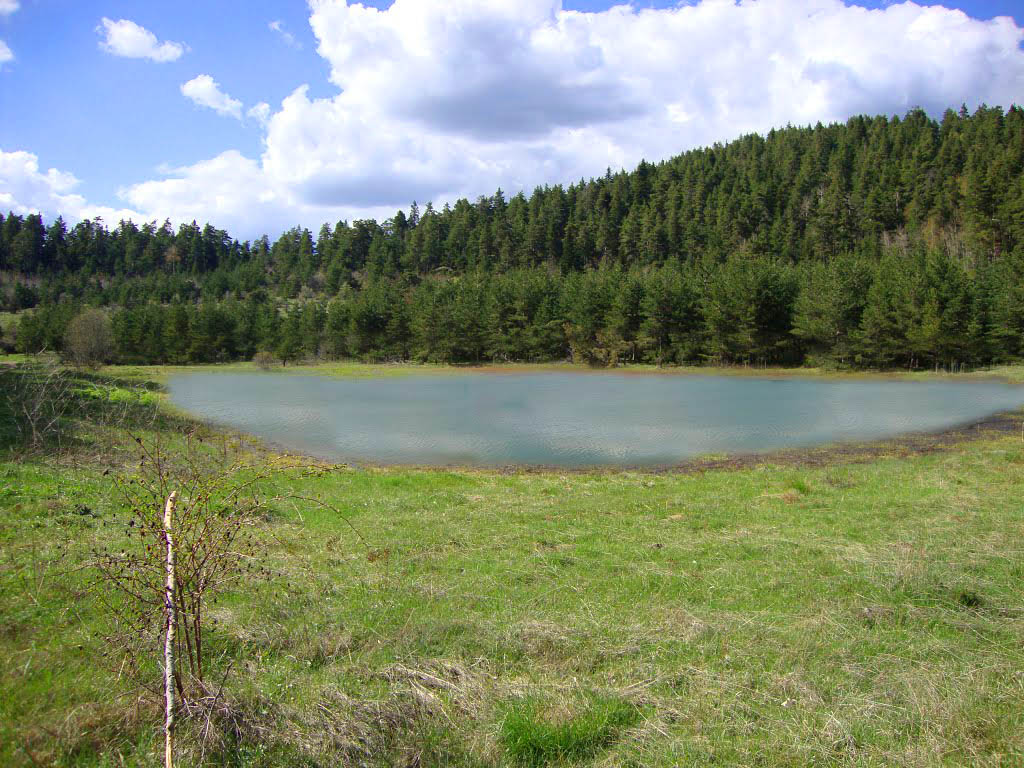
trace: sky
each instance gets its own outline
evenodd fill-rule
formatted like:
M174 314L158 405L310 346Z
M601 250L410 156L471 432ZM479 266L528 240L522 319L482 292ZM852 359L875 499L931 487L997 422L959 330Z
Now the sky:
M0 0L0 211L61 215L70 223L99 216L112 227L120 220L212 223L240 239L357 218L386 218L413 202L444 202L574 181L771 128L843 120L854 114L901 114L917 106L938 117L947 107L1008 106L1024 99L1024 0L913 2L818 0L638 0L628 5L601 0L378 0L374 2L237 0Z

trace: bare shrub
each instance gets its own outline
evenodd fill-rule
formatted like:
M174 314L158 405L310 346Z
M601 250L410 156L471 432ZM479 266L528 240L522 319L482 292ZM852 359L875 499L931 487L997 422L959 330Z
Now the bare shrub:
M219 699L219 693L208 683L209 661L205 640L211 627L206 609L215 597L244 578L248 580L262 574L253 528L259 519L258 482L266 476L266 471L217 460L190 441L184 455L170 456L136 438L141 454L138 472L114 481L127 514L124 518L126 545L94 552L95 564L116 629L108 640L122 655L123 668L141 687L156 696L163 696L158 676L153 673L153 660L162 656L165 619L166 540L163 524L165 502L174 491L178 494L174 522L174 616L176 624L173 678L178 700L186 715Z
M85 309L70 321L64 339L64 356L76 366L94 369L99 367L113 359L115 348L114 340L109 319L105 313L97 309Z
M114 480L123 508L124 539L92 553L99 596L114 624L106 639L120 677L133 682L146 702L175 701L165 714L165 733L172 734L180 721L185 736L174 749L188 753L201 765L208 751L231 751L244 742L263 742L267 736L266 701L258 704L236 698L227 684L235 662L222 663L230 653L218 645L209 608L225 591L253 584L270 575L256 532L275 503L286 500L301 501L335 509L320 499L292 494L264 497L261 482L280 469L294 469L310 476L324 472L324 468L265 458L258 464L229 455L226 440L223 450L188 437L184 449L169 453L136 437L140 456L137 470ZM171 528L165 515L174 515Z
M271 353L262 349L254 356L253 361L261 370L268 370L275 366L278 362L277 358Z
M31 453L53 446L60 448L67 431L66 417L73 403L73 380L69 373L51 360L22 365L3 373L5 405L13 423L14 437L22 450Z

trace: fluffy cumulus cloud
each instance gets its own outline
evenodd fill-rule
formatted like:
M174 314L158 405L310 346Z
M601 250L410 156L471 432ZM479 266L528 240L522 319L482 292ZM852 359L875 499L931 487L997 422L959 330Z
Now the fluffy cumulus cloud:
M51 168L44 172L40 171L37 156L25 151L6 152L0 149L0 210L14 212L20 215L32 213L43 213L50 217L59 214L74 220L93 219L97 216L114 225L122 219L142 220L141 214L132 210L89 205L82 196L74 192L80 181L72 174Z
M277 183L268 175L260 162L246 157L233 149L210 159L187 166L162 169L162 178L131 185L120 192L121 199L132 208L146 213L140 220L162 221L167 217L173 222L208 221L240 237L253 238L265 233L276 234L299 223L317 227L326 220L328 211L305 201L301 195L287 185ZM380 218L393 215L394 208L376 208L366 211L364 215ZM197 208L197 194L202 201L203 209Z
M963 101L1005 103L1024 90L1024 56L1018 46L1023 36L1010 19L978 23L959 12L901 3L878 12L847 6L838 0L766 0L739 3L716 0L665 10L639 10L622 5L601 13L565 12L557 0L454 0L444 3L398 0L385 12L335 0L313 0L311 23L340 94L332 100L337 115L366 117L461 143L470 182L495 169L495 154L516 159L511 165L537 181L550 181L549 169L575 176L599 173L605 165L663 157L690 147L784 124L843 119L854 113L901 112L917 104L935 112ZM345 144L333 137L334 152L344 152ZM277 139L271 122L270 144Z
M222 115L235 117L240 120L242 116L242 102L231 97L220 89L219 85L210 75L201 74L181 85L182 94L199 106L210 108Z
M158 62L169 62L179 59L184 53L186 48L184 44L170 41L160 42L154 33L127 19L115 21L104 17L97 29L102 38L99 44L101 49L116 56L131 58L143 58Z
M936 115L949 106L1010 103L1024 92L1024 33L1009 17L979 22L957 11L905 2L874 11L845 5L841 0L703 0L668 9L638 9L624 4L599 13L565 11L558 0L397 0L385 11L337 0L310 0L310 24L338 92L330 98L310 98L308 89L300 86L273 111L254 106L249 115L265 125L264 150L257 160L232 152L125 191L125 201L154 217L208 218L222 225L237 217L244 235L270 229L281 218L313 226L325 220L374 214L410 203L515 190L601 174L606 167L630 167L643 158L658 160L690 148L777 126L847 119L853 113L900 113L919 105Z
M0 211L25 215L40 212L50 220L58 215L73 222L99 217L111 227L123 219L137 222L170 220L177 223L195 220L209 221L232 232L256 233L280 231L295 224L294 211L301 206L300 202L269 188L258 163L232 150L189 167L160 169L163 178L126 187L119 195L130 207L114 207L90 204L77 190L81 182L74 174L53 168L42 171L37 155L23 151L5 151L0 148ZM204 212L196 211L194 197L197 187L206 191L202 202L211 208Z
M4 16L12 14L19 9L19 0L0 0L0 16Z
M2 40L0 40L0 69L6 63L12 61L14 58L14 54L6 43Z
M259 163L232 150L192 166L165 170L165 178L137 184L122 191L122 197L133 207L143 211L162 211L160 217L179 222L196 219L213 223L220 227L242 226L251 230L252 226L243 224L247 220L266 222L268 228L291 226L282 219L279 212L288 208L291 201L268 186ZM200 215L195 206L195 196L198 189L203 189L203 204L209 208Z

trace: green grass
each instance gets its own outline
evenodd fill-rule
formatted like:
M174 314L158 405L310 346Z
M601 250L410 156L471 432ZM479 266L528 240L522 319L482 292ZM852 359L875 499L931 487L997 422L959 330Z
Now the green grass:
M640 714L630 702L614 698L593 697L583 705L582 710L565 718L552 720L541 701L534 699L515 702L504 716L501 725L500 741L509 759L515 763L533 768L557 764L568 764L591 759L616 741L624 729L636 723Z
M202 365L113 365L103 368L106 374L132 384L156 384L164 386L172 376L196 372L215 373L258 373L262 375L296 375L357 378L399 377L417 375L453 375L470 369L465 367L431 364L403 363L364 363L351 361L302 363L283 366L277 365L265 370L248 361ZM0 356L0 362L15 356Z
M691 475L329 468L276 470L264 490L268 496L294 494L325 499L338 509L278 501L259 529L272 579L247 584L215 606L217 625L210 638L216 676L231 668L226 692L247 729L206 761L218 765L515 766L519 765L692 766L1014 766L1024 764L1024 449L1020 436L992 436L938 453L818 468L764 466ZM134 460L126 428L173 448L188 423L168 415L158 422L111 420L119 397L150 407L151 390L131 385L164 372L112 370L126 377L83 417L70 451L17 459L8 449L0 469L0 765L152 765L160 759L159 704L133 696L102 641L110 623L83 567L92 548L117 541L121 514L105 470L128 471ZM180 764L197 764L186 726ZM211 452L230 439L201 429Z

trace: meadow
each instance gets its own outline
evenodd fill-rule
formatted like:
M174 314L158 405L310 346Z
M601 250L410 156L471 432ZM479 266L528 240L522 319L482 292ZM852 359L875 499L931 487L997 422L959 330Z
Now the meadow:
M260 493L272 500L255 529L267 575L238 586L215 605L210 637L212 677L224 682L215 738L186 720L179 737L179 765L609 766L1020 765L1024 762L1024 444L1021 429L981 432L919 453L898 442L821 462L767 456L738 468L655 473L354 468L279 456L245 438L200 425L166 407L159 389L170 368L113 367L78 377L62 440L27 452L19 442L10 401L0 403L0 761L15 766L139 766L156 764L162 745L160 703L130 685L105 639L111 621L88 564L95 549L119 546L125 513L111 480L139 470L136 437L173 453L192 435L210 462L229 454L268 469ZM343 365L314 371L334 375L402 375L406 367ZM0 365L0 391L11 391L18 369ZM1024 381L1024 366L994 372Z

